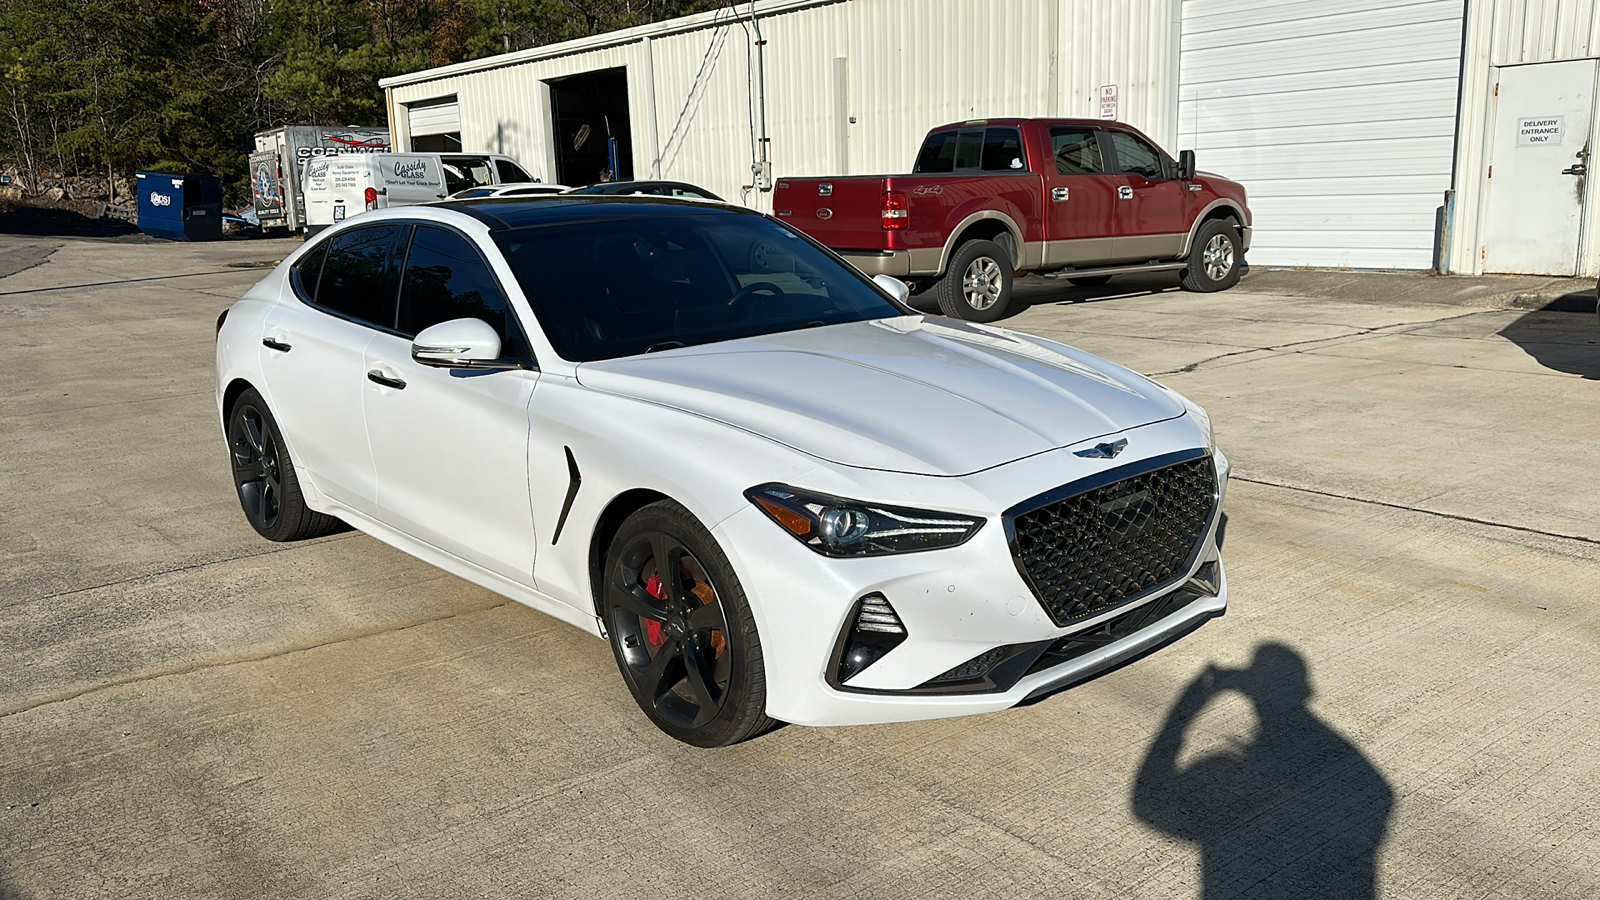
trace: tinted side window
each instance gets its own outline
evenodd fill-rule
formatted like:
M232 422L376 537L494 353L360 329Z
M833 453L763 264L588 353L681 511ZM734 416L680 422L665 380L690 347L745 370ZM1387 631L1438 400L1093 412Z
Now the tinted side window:
M1122 132L1113 131L1109 133L1114 148L1119 173L1137 174L1149 179L1159 179L1163 177L1163 168L1160 154L1151 146L1133 135Z
M331 238L316 297L317 305L357 320L385 328L394 328L396 292L394 249L406 226L387 224L352 229Z
M947 173L953 171L957 136L956 132L937 132L928 136L919 152L913 171L917 174L930 173Z
M1103 174L1105 169L1094 131L1085 129L1052 128L1050 134L1057 172L1064 175L1083 174Z
M981 163L981 168L985 171L1024 171L1025 167L1019 130L1013 128L988 128L985 133Z
M513 183L533 181L531 177L518 166L505 160L495 160L499 179L501 183Z
M492 325L501 338L503 356L526 359L528 352L511 310L494 276L471 242L456 233L440 228L419 224L413 238L402 281L398 331L410 337L435 324L461 318L478 318Z
M955 169L977 169L980 165L983 137L983 129L960 132L956 154Z
M291 273L291 281L296 294L304 301L315 302L316 291L326 253L327 243L323 242L307 252L294 266Z

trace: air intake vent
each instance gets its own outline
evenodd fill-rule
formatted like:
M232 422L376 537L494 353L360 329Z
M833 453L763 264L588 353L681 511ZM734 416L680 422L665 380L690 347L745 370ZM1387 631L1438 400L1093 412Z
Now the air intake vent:
M876 662L905 640L907 636L906 628L885 596L878 592L862 596L839 639L833 680L836 686L841 686Z
M880 594L870 594L863 598L856 617L856 630L866 632L876 632L892 634L905 634L905 629L897 615L884 596Z

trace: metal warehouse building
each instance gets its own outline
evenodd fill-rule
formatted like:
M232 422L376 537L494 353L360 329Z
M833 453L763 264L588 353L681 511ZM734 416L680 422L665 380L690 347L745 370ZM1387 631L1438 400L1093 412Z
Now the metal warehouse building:
M1251 261L1259 265L1426 269L1463 273L1600 274L1600 190L1585 171L1600 132L1596 109L1600 6L1595 0L758 0L704 14L386 79L390 123L398 149L483 149L513 155L554 182L589 184L605 169L625 177L689 181L752 207L767 209L771 176L906 172L926 129L947 122L991 116L1111 117L1139 126L1170 152L1194 148L1201 166L1245 183L1256 219Z

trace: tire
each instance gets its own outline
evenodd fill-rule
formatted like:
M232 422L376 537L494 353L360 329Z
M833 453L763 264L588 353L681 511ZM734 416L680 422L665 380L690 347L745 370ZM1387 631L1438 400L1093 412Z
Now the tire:
M741 742L771 729L777 723L765 715L766 693L764 661L754 619L736 574L713 537L691 513L669 500L644 506L624 521L604 555L600 614L624 682L645 715L663 732L685 743L702 747L721 747ZM659 557L677 562L664 570L655 562Z
M1110 281L1112 276L1106 275L1104 276L1086 276L1066 279L1069 283L1077 287L1084 288L1094 288L1102 286L1106 284Z
M1242 254L1240 250L1240 237L1235 227L1226 220L1210 220L1202 225L1195 237L1182 277L1183 289L1194 292L1214 292L1230 288L1238 282L1241 274Z
M934 289L940 309L946 316L979 322L992 322L1005 317L1011 310L1013 298L1012 259L998 244L986 240L974 240L960 246L953 255L947 270Z
M247 519L261 536L276 542L288 542L322 535L344 528L343 523L335 517L313 511L305 504L288 449L272 414L257 391L249 388L237 399L229 413L227 435L233 479L240 503Z

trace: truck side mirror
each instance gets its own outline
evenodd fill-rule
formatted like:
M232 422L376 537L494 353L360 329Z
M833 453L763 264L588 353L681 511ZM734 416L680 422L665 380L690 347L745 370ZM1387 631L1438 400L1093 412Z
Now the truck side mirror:
M1179 153L1178 168L1178 178L1183 181L1192 181L1195 176L1195 154L1193 150L1184 150Z

